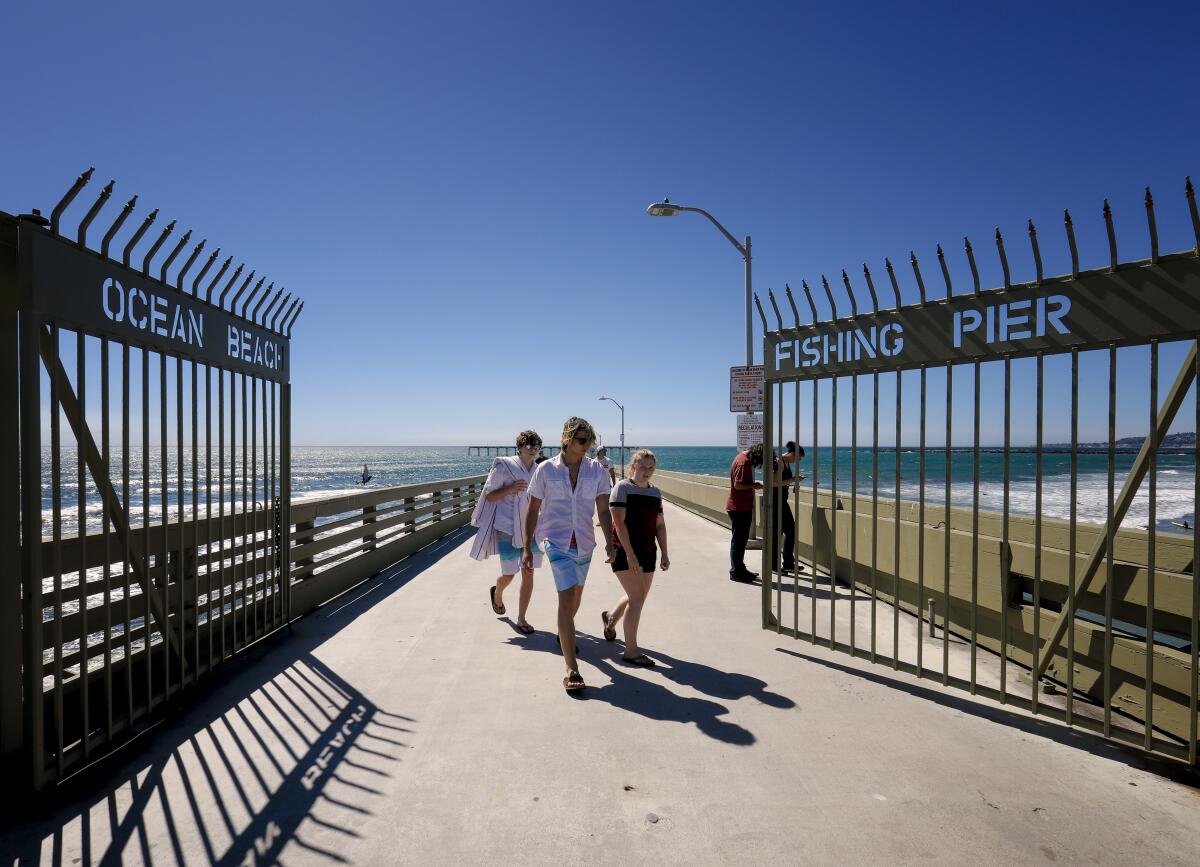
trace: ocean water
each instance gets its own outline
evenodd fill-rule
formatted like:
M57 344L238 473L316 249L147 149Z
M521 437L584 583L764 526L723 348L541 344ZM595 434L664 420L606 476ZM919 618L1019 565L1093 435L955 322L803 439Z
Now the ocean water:
M298 446L292 450L292 494L295 501L363 491L357 481L365 462L373 475L368 487L396 486L486 473L494 458L468 455L466 446L384 447ZM1156 523L1161 529L1178 530L1171 522L1195 521L1195 463L1192 454L1160 454L1156 479ZM1103 523L1107 514L1108 454L1088 453L1078 456L1076 502L1078 521ZM734 447L654 447L661 469L726 478ZM150 523L161 522L162 498L161 453L154 447L150 451L150 476L143 486L141 475L143 456L139 449L131 450L130 494L134 526L141 525L143 498ZM1070 512L1070 455L1045 453L1042 457L1041 514L1066 519ZM1033 515L1037 507L1037 457L1027 452L1011 452L1008 467L1010 512ZM870 449L838 448L836 458L836 488L847 493L852 489L852 471L857 461L856 488L869 497L874 484ZM73 449L61 449L60 530L64 536L78 533L77 462ZM1004 506L1004 455L985 451L980 459L980 508L998 511ZM951 503L969 507L972 501L974 464L971 452L954 452L950 461ZM946 464L944 451L928 449L925 456L925 500L936 505L945 499ZM834 485L834 454L828 447L809 451L798 467L811 485L815 473L821 488ZM920 493L920 453L905 447L899 454L901 498L916 500ZM895 497L897 454L892 450L878 454L878 489L880 498ZM1149 481L1144 481L1125 521L1125 527L1146 527L1149 521ZM46 537L52 533L51 469L49 449L43 455L43 530ZM178 452L167 449L169 510L172 517L177 511ZM89 531L99 531L102 512L98 494L89 480L85 518ZM1114 468L1114 496L1118 492L1135 456L1117 453ZM191 449L183 449L185 488L183 502L185 514L191 514ZM199 513L203 515L208 499L201 453L196 491ZM121 469L119 452L113 451L112 474L120 495ZM227 482L223 492L226 502L241 502L242 492ZM215 512L222 492L214 478L210 495ZM227 466L236 459L240 472L241 455L226 455ZM619 448L611 450L611 458L620 463ZM266 457L259 449L259 466Z

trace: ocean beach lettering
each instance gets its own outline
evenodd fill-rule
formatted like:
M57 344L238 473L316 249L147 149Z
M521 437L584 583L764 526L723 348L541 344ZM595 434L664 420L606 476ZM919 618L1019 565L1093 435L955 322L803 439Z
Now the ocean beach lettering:
M228 327L227 351L229 356L247 362L264 366L271 369L280 369L283 361L283 349L276 341L264 338L250 330L231 324Z
M126 323L139 330L151 332L159 336L177 340L186 345L204 347L204 313L152 292L147 292L133 285L127 289L115 278L106 278L102 284L101 297L101 306L106 317L115 323Z

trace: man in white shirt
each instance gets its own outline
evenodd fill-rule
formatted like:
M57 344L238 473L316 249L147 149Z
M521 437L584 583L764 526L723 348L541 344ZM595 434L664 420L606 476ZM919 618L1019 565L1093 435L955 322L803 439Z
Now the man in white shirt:
M610 479L610 484L615 485L617 480L615 470L613 463L607 456L607 451L605 447L600 447L596 453L596 460L607 473Z
M606 562L612 563L615 555L612 539L612 521L609 507L610 479L598 461L586 457L596 438L594 428L584 419L572 416L564 424L560 440L562 451L556 456L536 466L528 490L530 497L526 521L522 566L533 567L534 541L540 541L553 574L558 595L558 635L567 672L562 684L569 693L586 687L578 671L576 656L575 620L596 541L593 520L597 513L605 542Z

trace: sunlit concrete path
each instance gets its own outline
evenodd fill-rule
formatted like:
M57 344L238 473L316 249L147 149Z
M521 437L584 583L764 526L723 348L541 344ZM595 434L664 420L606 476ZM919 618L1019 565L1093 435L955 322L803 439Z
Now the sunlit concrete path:
M554 597L548 573L539 573L530 620L539 630L528 638L491 612L486 599L495 568L470 560L468 527L327 605L252 651L213 686L196 692L182 712L76 786L68 803L0 832L3 863L101 864L709 863L1087 863L1200 864L1200 792L1165 765L1032 717L758 629L760 588L728 582L724 529L668 505L673 569L658 576L642 625L642 647L661 664L652 671L620 665L620 645L602 641L599 614L619 597L617 581L597 557L579 618L581 671L590 686L582 700L566 696L554 637Z

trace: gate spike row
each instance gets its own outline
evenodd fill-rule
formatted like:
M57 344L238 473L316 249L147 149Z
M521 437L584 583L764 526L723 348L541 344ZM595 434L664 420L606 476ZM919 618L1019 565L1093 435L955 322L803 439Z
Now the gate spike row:
M288 321L284 335L288 339L290 339L293 326L298 319L304 307L302 300L289 321Z
M228 256L221 266L217 273L210 282L205 292L205 301L211 303L212 292L228 269L232 261L232 256ZM197 290L194 288L193 292L196 294ZM220 248L215 251L219 254Z
M111 180L101 191L96 201L88 211L78 227L77 238L77 242L81 247L85 245L87 229L111 195L115 184L115 180Z
M253 309L249 318L252 323L257 321L259 311L270 295L274 287L273 281L271 282ZM246 304L249 305L249 299Z
M220 248L215 248L210 255L193 281L191 294L198 298L198 286L204 277L211 268L220 252ZM182 274L179 279L182 280Z
M1105 197L1103 210L1110 250L1110 272L1115 271L1118 264L1118 256L1112 212L1108 199Z
M177 243L175 247L164 262L160 270L160 282L169 285L167 279L167 272L169 267L188 242L193 232L190 228L180 239Z
M795 328L800 328L800 317L793 293L789 285L785 283L785 292L795 320Z
M244 268L244 263L240 263L231 277L228 283L220 295L217 302L217 306L224 308L224 302L227 295L241 274ZM211 297L211 288L210 286L209 297Z
M1145 202L1151 246L1151 263L1157 263L1159 258L1159 251L1158 238L1153 200L1150 188L1147 186L1145 189Z
M864 263L863 268L864 274L872 301L872 312L877 314L879 309L877 293L873 284L872 276L866 263Z
M176 224L176 220L172 220L164 229L158 238L151 247L144 258L142 272L144 275L149 276L149 271L152 259L157 253L161 246L172 233Z
M249 286L254 277L257 272L252 269L246 279L229 300L229 313L234 312L234 307L238 306L238 299L241 298L241 293L246 291L246 287ZM229 286L226 287L226 291L221 293L221 300L223 301L230 286L233 286L233 281L229 281Z
M1036 276L1036 282L1040 285L1043 281L1043 265L1037 238L1036 228L1031 218L1029 218L1027 227L1035 262Z
M110 244L113 238L119 230L130 214L135 208L138 196L134 195L124 206L122 210L102 240L101 249L101 255L108 258Z
M254 286L246 297L243 303L239 314L242 318L246 318L246 313L247 309L259 291L265 281L265 276L259 278L258 282ZM236 308L237 298L236 295L231 304L231 312L235 306Z
M843 268L842 273L843 281L848 297L849 297L852 310L852 315L856 318L859 314L859 312L854 293L848 277L847 271Z
M291 297L290 291L283 299L271 320L270 329L277 332L277 324L280 317L283 313Z
M995 233L995 239L1002 266L1004 277L1004 288L1007 289L1011 288L1011 279L1009 266L1000 229L997 227Z
M59 227L62 214L80 192L90 181L95 169L91 167L78 176L72 187L66 193L52 211L50 222L50 228L53 233L59 234Z
M130 263L130 256L134 248L157 218L158 212L157 208L151 212L147 216L140 227L134 234L126 245L123 252L123 264L128 267Z
M822 277L822 283L831 307L832 317L831 321L840 318L840 315L837 309L835 301L828 282L824 274Z
M1187 176L1186 181L1185 190L1188 201L1190 214L1196 241L1195 254L1200 256L1200 213L1198 213L1195 192L1190 176Z
M1072 270L1071 274L1072 278L1077 278L1079 270L1079 259L1076 241L1073 226L1073 222L1069 210L1064 209L1064 220L1072 262Z
M300 304L300 300L298 297L292 300L291 304L283 315L280 321L278 331L282 334L286 325L294 310Z
M926 304L926 292L922 276L919 270L919 266L917 258L914 251L910 251L910 259L913 270L917 280L920 298L920 302L922 305Z
M764 333L769 330L762 306L760 302L758 294L754 292L754 301L763 327Z
M897 279L895 275L894 268L889 258L885 257L885 267L890 279L891 285L894 292L896 303L896 309L899 310L902 306L902 301Z
M777 319L778 325L778 330L782 330L784 326L783 326L781 313L772 289L768 288L768 292L769 300Z
M190 255L181 269L176 279L176 288L183 292L183 281L186 275L206 245L208 239L202 239Z
M813 315L813 324L815 325L819 322L819 318L811 292L805 280L802 280L802 288L805 294L807 302Z
M946 287L946 297L948 301L953 295L953 291L952 284L945 259L943 248L938 242L936 251Z
M964 236L964 243L966 254L968 258L972 274L974 290L974 295L979 295L981 291L980 279L971 243L968 236Z

